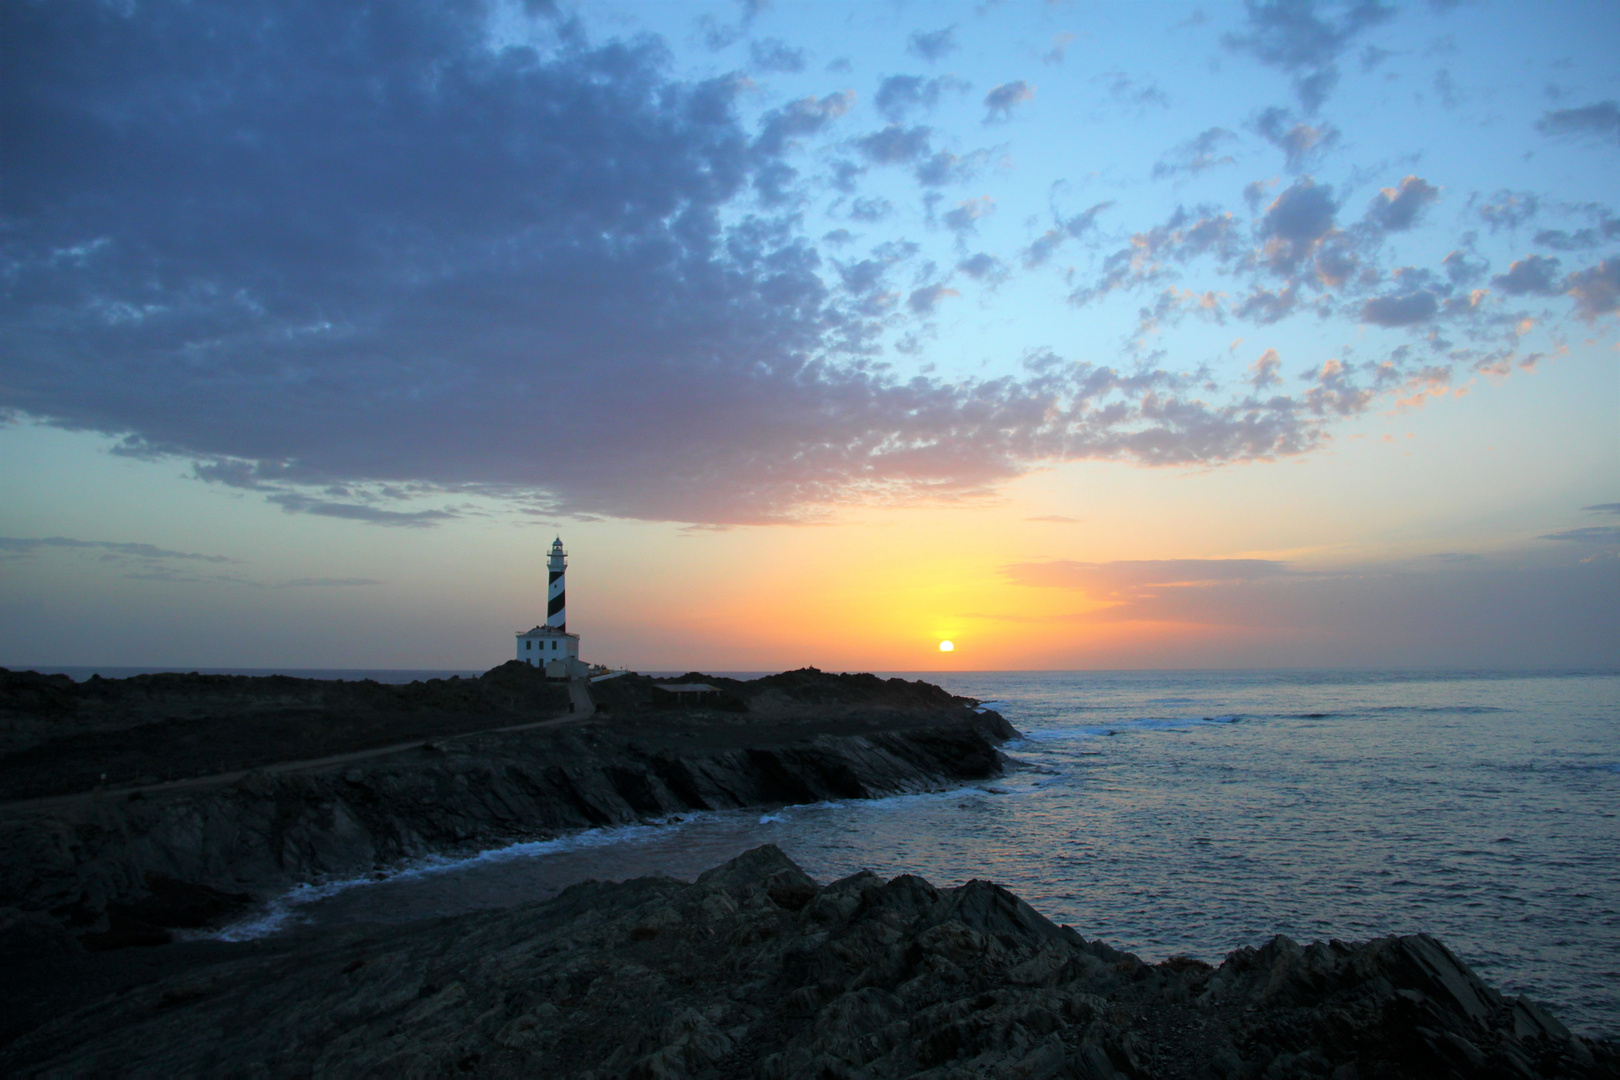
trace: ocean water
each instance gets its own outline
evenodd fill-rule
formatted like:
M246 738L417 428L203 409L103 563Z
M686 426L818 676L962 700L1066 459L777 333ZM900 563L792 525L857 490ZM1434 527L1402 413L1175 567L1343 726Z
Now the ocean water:
M869 868L881 874L917 873L944 887L978 877L1004 884L1051 918L1154 962L1179 953L1218 963L1227 951L1284 933L1301 941L1421 932L1436 934L1498 989L1531 994L1585 1034L1620 1035L1620 674L1203 672L1055 673L1017 672L923 676L998 709L1025 735L1005 748L1015 765L1004 778L940 793L745 812L708 813L426 863L376 878L303 886L225 933L230 937L257 936L303 926L413 919L541 899L576 881L663 874L687 878L759 843L776 843L820 881Z

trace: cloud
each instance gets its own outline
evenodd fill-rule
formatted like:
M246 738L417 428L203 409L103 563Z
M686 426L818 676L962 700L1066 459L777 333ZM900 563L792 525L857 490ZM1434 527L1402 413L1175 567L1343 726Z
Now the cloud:
M1451 252L1442 260L1442 265L1449 279L1454 285L1466 286L1483 278L1489 271L1489 263L1483 260L1471 258L1472 252L1459 249Z
M1064 524L1080 523L1084 520L1063 515L1051 514L1053 515L1044 515L1027 517L1023 520L1034 522Z
M959 296L960 293L941 284L933 284L913 290L908 300L908 306L914 312L921 315L932 315L940 300L947 296Z
M1155 164L1152 175L1156 179L1179 175L1196 175L1209 169L1235 163L1232 155L1220 153L1224 146L1237 140L1232 132L1220 127L1212 127L1177 147Z
M1586 506L1581 508L1583 511L1620 515L1620 502L1614 503L1605 503Z
M1384 188L1372 199L1367 213L1368 219L1386 231L1403 231L1412 227L1424 208L1438 200L1440 191L1416 175L1407 175L1396 188Z
M1317 185L1311 176L1304 176L1279 194L1267 209L1261 220L1261 231L1268 239L1264 257L1268 265L1281 272L1289 272L1312 251L1317 244L1332 231L1338 206L1334 200L1331 185Z
M908 41L907 51L925 60L934 61L940 60L958 47L954 37L954 25L936 31L928 32L917 31L911 34Z
M1017 584L1037 588L1072 590L1084 593L1089 599L1133 606L1164 593L1226 584L1254 582L1287 574L1287 564L1272 560L1252 559L1182 559L1174 560L1130 560L1100 563L1057 560L1011 564L1000 569L1002 574Z
M1582 136L1620 144L1620 105L1612 99L1577 108L1549 111L1536 125L1538 131L1551 136Z
M377 579L361 578L303 578L288 581L283 583L283 587L335 587L339 588L348 587L366 587L382 585L386 583Z
M1585 270L1571 274L1565 283L1568 294L1576 300L1576 314L1589 321L1620 310L1620 259L1609 259Z
M977 151L961 156L944 151L940 151L918 163L915 173L918 184L929 187L941 187L952 183L967 182L975 178L990 156L984 151Z
M931 78L921 76L898 75L885 78L880 84L874 99L875 106L882 115L893 123L902 123L911 112L933 108L947 91L965 90L968 85L950 75Z
M1560 229L1541 230L1535 234L1533 241L1536 245L1567 252L1590 250L1620 238L1620 218L1613 217L1606 210L1601 212L1599 225L1579 229L1572 232Z
M877 197L862 197L854 200L851 205L850 216L854 220L871 223L880 221L890 216L895 208L889 200Z
M345 503L316 498L299 492L285 492L268 496L268 501L279 505L286 513L305 514L343 519L383 526L414 528L433 527L445 521L457 518L459 514L444 510L398 511L361 503Z
M1080 213L1059 221L1025 249L1023 258L1026 267L1033 268L1044 264L1066 240L1082 237L1095 228L1096 219L1099 214L1116 204L1110 200L1092 206Z
M925 126L906 128L899 124L891 124L877 132L873 132L856 140L855 147L867 160L879 165L902 164L914 162L927 155L930 150L931 129Z
M1563 291L1557 281L1560 259L1531 255L1525 259L1512 262L1507 273L1494 277L1491 282L1493 286L1511 295L1555 295Z
M1528 664L1613 666L1613 642L1620 633L1620 562L1610 559L1576 562L1556 552L1519 551L1472 559L1422 558L1387 564L1355 564L1308 570L1266 560L1250 570L1223 570L1220 564L1252 560L1188 560L1176 563L1028 563L1002 569L1008 578L1076 597L1075 611L1037 617L984 614L979 619L1047 622L1060 642L1063 626L1115 626L1123 623L1158 624L1175 642L1165 661L1196 655L1203 664L1254 664L1256 656L1271 664L1397 666L1421 655L1424 663L1521 668ZM1074 643L1094 658L1109 637L1089 635ZM1244 633L1201 634L1194 627L1233 628Z
M1620 526L1589 526L1565 530L1540 536L1539 539L1594 545L1620 544Z
M1108 90L1111 98L1118 104L1137 109L1151 107L1170 108L1169 97L1151 81L1143 82L1134 79L1122 72L1112 71L1100 77L1108 80Z
M1512 191L1504 189L1498 191L1487 201L1481 203L1477 211L1481 219L1485 221L1493 233L1505 228L1511 230L1528 221L1539 212L1540 205L1539 198L1533 193Z
M1065 59L1067 50L1076 38L1075 34L1067 32L1061 32L1053 35L1051 47L1042 57L1043 62L1050 65L1062 64Z
M845 114L854 102L853 94L838 92L819 99L813 96L794 101L785 106L765 112L760 121L760 132L754 144L754 153L766 159L780 155L790 148L794 140L819 133L832 121Z
M1461 96L1448 69L1442 68L1435 72L1432 81L1437 97L1440 99L1442 106L1448 109L1455 109L1460 102Z
M1296 121L1288 110L1276 106L1263 109L1252 122L1253 129L1267 141L1284 152L1287 166L1291 171L1300 171L1307 167L1318 157L1339 142L1340 134L1336 127L1327 123L1313 125L1302 121Z
M1434 293L1424 288L1403 293L1375 297L1366 301L1361 308L1361 321L1387 327L1400 327L1413 325L1429 321L1439 312L1439 301Z
M1267 348L1251 367L1252 374L1251 381L1257 391L1264 391L1268 386L1280 384L1282 380L1278 373L1281 363L1277 349Z
M240 561L225 556L201 554L161 548L150 544L134 542L92 541L57 536L41 538L0 537L0 551L14 555L31 554L42 549L73 549L102 551L112 556L145 560L173 560L202 562L220 564Z
M1005 265L1000 259L987 253L980 252L960 261L956 268L975 279L996 281L1004 277L1006 273Z
M989 196L980 196L960 203L941 217L947 227L959 233L973 230L978 220L994 212L995 208L994 200Z
M759 71L768 72L797 73L805 68L805 50L801 48L792 48L778 38L764 38L750 43L750 55L752 67Z
M1132 234L1127 245L1104 258L1100 275L1090 284L1081 286L1069 295L1071 303L1082 305L1100 299L1113 291L1153 284L1172 276L1175 268L1205 255L1213 255L1220 262L1226 262L1240 255L1241 247L1236 237L1236 220L1229 214L1202 207L1189 210L1179 207L1166 222L1149 230ZM1043 252L1042 241L1054 234L1050 232L1026 252L1026 262ZM1091 214L1112 204L1100 204L1086 213Z
M1336 59L1362 33L1395 17L1396 11L1375 0L1350 0L1342 4L1319 3L1313 0L1245 0L1247 32L1222 36L1226 48L1249 54L1262 63L1292 74L1295 91L1308 114L1314 114L1340 79Z
M1034 89L1022 80L997 85L986 96L983 102L987 109L985 123L1008 120L1014 107L1021 103L1033 99Z
M805 520L838 501L969 497L1054 461L1096 459L1155 465L1210 465L1307 453L1322 444L1330 420L1365 401L1359 367L1321 375L1301 394L1209 391L1205 374L1101 364L1040 352L998 378L897 377L878 358L888 329L927 315L949 294L936 267L894 282L917 248L896 241L833 261L805 235L793 177L854 102L847 92L801 98L744 121L739 78L679 79L657 38L494 50L480 9L405 0L385 7L228 5L131 18L116 6L39 5L8 26L8 80L28 89L7 107L7 230L0 267L15 301L0 311L0 409L122 439L122 452L193 463L197 477L256 493L288 512L390 527L425 528L465 513L452 497L508 498L551 515L595 515L714 524ZM1131 237L1074 299L1149 284L1206 255L1230 270L1254 258L1244 230L1218 208L1190 207ZM864 163L905 166L926 186L958 182L986 165L988 153L939 151L930 128L897 124L849 142ZM1281 194L1265 217L1268 244L1312 246L1332 230L1335 201L1305 180ZM1092 238L1101 205L1060 220L1025 254L1035 265L1068 240ZM1597 267L1570 279L1600 308L1604 278ZM960 269L993 281L1005 268L973 255ZM1298 303L1291 280L1265 294L1274 306ZM884 204L854 202L849 213L877 217Z

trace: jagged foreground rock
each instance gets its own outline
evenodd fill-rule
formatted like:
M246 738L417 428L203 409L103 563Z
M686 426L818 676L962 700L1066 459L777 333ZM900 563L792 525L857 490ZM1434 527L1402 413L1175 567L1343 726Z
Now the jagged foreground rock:
M576 886L547 903L387 929L327 933L134 990L52 1023L0 1051L0 1071L13 1074L438 1076L458 1073L586 1078L831 1077L1452 1077L1615 1076L1615 1046L1574 1037L1532 1002L1503 1000L1433 938L1421 936L1300 947L1284 938L1232 954L1218 970L1188 959L1152 966L1049 922L1007 891L982 881L943 891L912 875L886 882L866 872L820 888L778 850L767 845L685 884L663 878Z

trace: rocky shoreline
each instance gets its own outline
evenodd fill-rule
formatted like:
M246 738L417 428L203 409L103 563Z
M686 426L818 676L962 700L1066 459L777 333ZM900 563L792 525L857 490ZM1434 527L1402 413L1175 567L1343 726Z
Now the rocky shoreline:
M112 993L0 1048L0 1070L11 1075L538 1075L595 1080L766 1078L991 1077L1026 1080L1140 1078L1611 1077L1620 1074L1616 1045L1573 1036L1533 1001L1501 997L1432 937L1416 936L1301 946L1285 938L1230 954L1218 968L1180 957L1154 965L1053 924L1011 894L985 881L942 890L912 875L884 881L867 872L822 886L768 845L686 883L659 878L577 885L546 902L395 927L336 930L229 948L174 974Z
M928 684L804 670L747 682L698 676L724 691L711 708L671 711L657 708L653 680L624 675L593 688L597 712L576 722L562 709L568 694L515 661L463 686L320 685L314 680L171 676L134 686L60 687L40 676L11 678L8 716L12 751L45 768L61 757L82 774L97 731L123 731L116 754L133 745L182 747L245 722L253 731L235 741L254 739L290 758L427 731L436 737L409 749L341 764L282 772L255 771L221 786L80 795L45 806L0 806L0 953L48 953L57 948L105 949L166 943L174 930L216 924L255 900L300 882L363 875L435 854L459 853L694 811L887 796L1000 775L1003 763L995 745L1016 733L1002 718ZM468 709L481 702L493 706L484 726L554 716L555 725L521 731L471 732ZM361 734L329 731L361 702ZM135 713L133 720L106 703L121 700ZM266 744L263 732L277 730L283 738ZM385 723L392 700L400 722Z

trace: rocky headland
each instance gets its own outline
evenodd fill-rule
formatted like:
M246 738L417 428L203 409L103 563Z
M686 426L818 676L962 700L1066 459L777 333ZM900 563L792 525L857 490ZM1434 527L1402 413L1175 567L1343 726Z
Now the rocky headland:
M655 680L628 674L592 685L593 712L571 712L569 690L515 660L477 678L398 685L273 677L166 675L83 682L28 672L0 672L0 903L0 954L51 952L58 944L91 951L167 943L175 930L217 924L256 900L300 882L369 874L433 854L463 852L692 811L875 797L936 788L1000 774L999 742L1015 734L1002 718L927 683L803 670L747 681L692 675L662 682L705 682L721 690L698 709L661 709Z
M664 878L577 885L546 902L394 927L335 930L227 947L169 974L119 989L31 1030L0 1050L0 1070L9 1075L544 1076L585 1080L887 1078L1304 1078L1614 1077L1620 1072L1615 1045L1573 1036L1534 1002L1498 995L1437 941L1425 935L1301 946L1285 938L1230 954L1218 968L1178 957L1154 965L1048 921L1006 890L981 880L942 890L912 875L885 881L867 872L821 886L773 847L763 846L686 884Z

